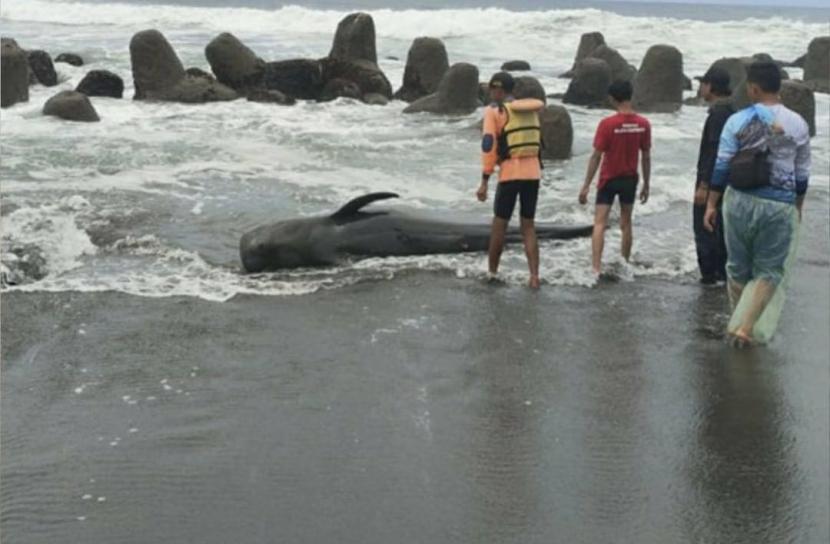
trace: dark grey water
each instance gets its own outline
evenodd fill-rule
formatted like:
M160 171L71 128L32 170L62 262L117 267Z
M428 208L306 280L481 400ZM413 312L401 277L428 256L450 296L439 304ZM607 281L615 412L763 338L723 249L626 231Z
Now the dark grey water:
M592 289L548 287L539 293L422 273L299 297L238 297L221 304L193 298L146 298L114 293L7 293L2 299L2 526L4 543L293 542L740 543L826 543L828 536L830 340L827 215L813 204L807 212L822 217L823 228L807 232L777 341L767 348L737 353L720 338L726 302L722 292L662 279L603 284Z

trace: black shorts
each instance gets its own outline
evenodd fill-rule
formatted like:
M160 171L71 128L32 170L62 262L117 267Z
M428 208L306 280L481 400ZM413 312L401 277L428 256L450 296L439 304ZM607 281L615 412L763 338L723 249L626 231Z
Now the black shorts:
M609 180L605 186L597 192L596 200L596 204L613 205L615 197L619 194L619 200L622 205L633 205L636 198L636 192L638 181L638 176L622 176Z
M516 204L517 196L520 200L520 217L527 219L534 219L537 204L539 185L539 180L511 180L513 181L499 182L497 185L494 204L494 213L496 217L506 220L511 218Z

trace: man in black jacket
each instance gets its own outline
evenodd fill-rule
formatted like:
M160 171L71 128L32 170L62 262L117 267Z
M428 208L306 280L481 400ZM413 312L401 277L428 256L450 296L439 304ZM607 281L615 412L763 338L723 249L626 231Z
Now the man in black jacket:
M701 273L701 283L708 285L726 281L725 268L727 257L723 231L723 221L719 210L715 231L711 232L705 229L703 223L711 178L716 160L721 132L727 120L735 111L731 103L729 85L730 79L727 71L712 67L700 80L700 95L711 105L704 127L700 146L693 209L693 223L699 268Z

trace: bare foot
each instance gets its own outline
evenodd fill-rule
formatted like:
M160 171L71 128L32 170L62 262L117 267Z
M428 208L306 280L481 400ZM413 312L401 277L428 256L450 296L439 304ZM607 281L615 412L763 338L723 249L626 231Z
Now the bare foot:
M739 328L733 332L730 332L730 344L734 347L738 349L744 349L749 347L754 344L753 338L744 330Z
M532 289L539 289L540 287L540 280L538 276L531 276L529 280L528 286Z

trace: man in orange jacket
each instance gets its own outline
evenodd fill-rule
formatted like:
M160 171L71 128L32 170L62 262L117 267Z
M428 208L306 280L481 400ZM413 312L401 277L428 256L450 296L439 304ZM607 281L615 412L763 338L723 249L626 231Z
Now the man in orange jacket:
M487 198L489 178L498 166L499 176L495 197L493 220L489 248L489 273L492 278L496 276L504 246L507 228L515 207L516 199L520 199L521 230L530 273L529 286L534 289L539 287L539 251L534 222L541 172L541 134L537 112L545 106L541 100L529 99L514 100L511 94L515 83L511 75L505 72L494 74L489 84L489 91L492 102L485 110L482 143L482 176L477 195L479 201L484 202Z

